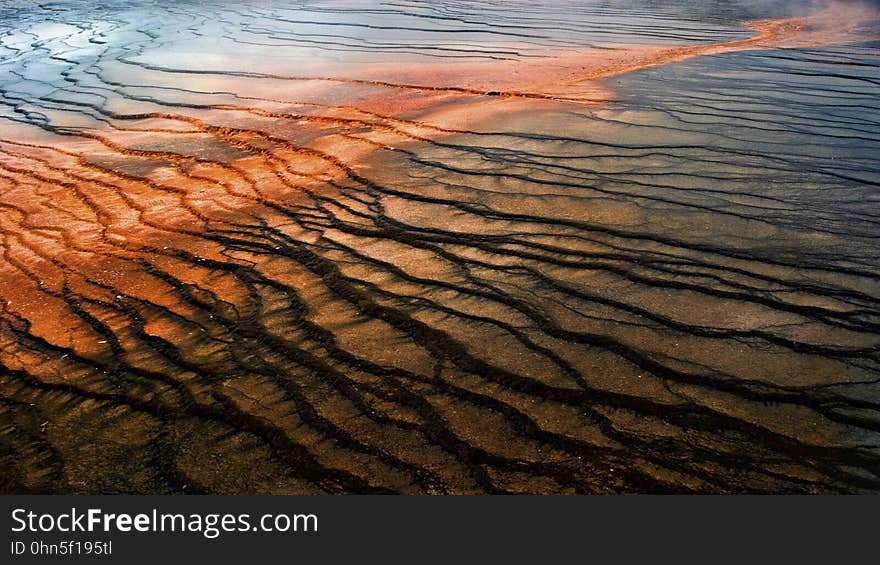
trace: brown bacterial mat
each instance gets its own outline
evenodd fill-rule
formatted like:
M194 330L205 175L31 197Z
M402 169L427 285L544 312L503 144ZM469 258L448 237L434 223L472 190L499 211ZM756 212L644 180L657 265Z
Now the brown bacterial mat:
M134 2L0 3L0 491L7 493L371 493L880 492L880 200L880 53L876 2L781 3L680 1L661 4L637 1L562 3L219 2L210 10L195 2L159 2L147 9Z

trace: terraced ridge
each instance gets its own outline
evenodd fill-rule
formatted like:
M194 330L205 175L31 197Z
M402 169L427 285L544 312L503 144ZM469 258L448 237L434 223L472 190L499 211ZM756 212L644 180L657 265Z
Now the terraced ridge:
M2 492L353 493L870 492L880 491L880 332L877 188L880 178L880 60L869 6L848 4L835 11L854 43L820 45L828 20L787 20L756 44L739 21L770 16L733 3L720 10L682 1L648 9L641 2L534 5L390 2L352 5L225 2L207 14L199 3L32 3L3 2L0 41L0 483ZM770 49L772 41L794 42L794 49Z

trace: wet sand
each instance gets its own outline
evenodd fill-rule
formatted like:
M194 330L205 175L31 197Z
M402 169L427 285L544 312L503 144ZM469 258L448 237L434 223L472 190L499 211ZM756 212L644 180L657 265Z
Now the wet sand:
M121 1L97 16L75 5L20 9L3 21L0 140L0 488L5 492L345 493L877 492L880 265L876 258L880 55L876 48L876 6L848 2L817 5L809 12L756 20L746 8L736 14L693 13L686 3L653 13L586 3L569 25L571 5L484 7L485 13L460 6L317 5L308 10L226 3L213 15L181 3L150 14Z

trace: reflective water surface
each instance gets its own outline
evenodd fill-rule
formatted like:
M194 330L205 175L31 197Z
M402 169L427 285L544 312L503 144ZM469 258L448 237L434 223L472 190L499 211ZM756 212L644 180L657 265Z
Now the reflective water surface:
M220 2L0 3L0 490L5 492L438 493L789 492L875 492L880 490L880 272L877 186L880 181L880 13L872 3L632 2Z

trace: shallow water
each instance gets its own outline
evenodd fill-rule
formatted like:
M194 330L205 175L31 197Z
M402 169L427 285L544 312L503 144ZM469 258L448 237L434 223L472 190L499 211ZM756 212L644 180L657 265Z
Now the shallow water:
M880 172L880 49L864 40L876 24L860 20L856 43L725 52L619 74L602 70L665 47L740 40L751 35L743 20L807 14L801 3L767 12L766 3L430 3L215 3L170 3L146 10L132 3L5 4L0 67L0 299L0 487L9 492L877 492L880 335L877 195Z

